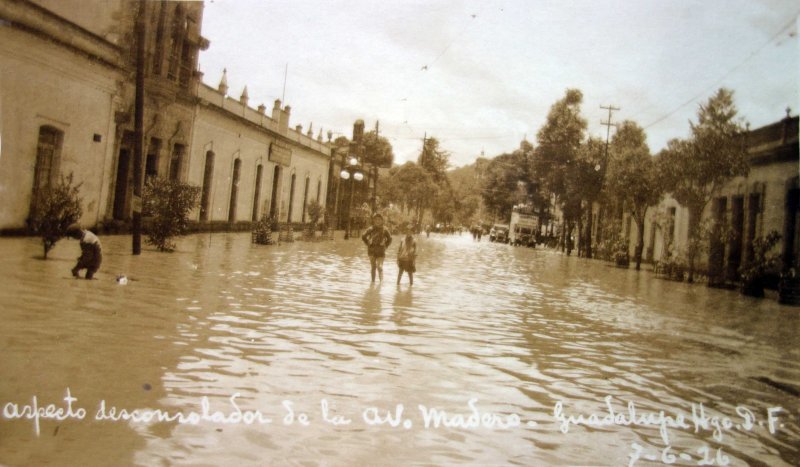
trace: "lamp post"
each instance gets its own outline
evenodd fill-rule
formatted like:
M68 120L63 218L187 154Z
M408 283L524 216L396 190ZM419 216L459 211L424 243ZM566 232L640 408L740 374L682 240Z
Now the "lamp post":
M347 213L347 220L345 236L345 240L350 239L351 219L351 213L354 191L354 181L363 181L364 175L356 157L352 155L348 157L347 165L343 167L340 173L340 177L345 180L350 180L349 189L350 192L349 197Z

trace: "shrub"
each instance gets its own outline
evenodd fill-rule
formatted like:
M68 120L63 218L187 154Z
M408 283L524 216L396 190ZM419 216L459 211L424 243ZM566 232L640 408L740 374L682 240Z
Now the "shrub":
M148 236L147 243L155 246L161 251L171 251L175 249L174 236L184 235L188 227L188 214L197 204L200 191L199 187L163 178L150 178L145 186L143 197L143 215L151 217L151 221L147 224L145 232Z
M265 215L254 225L252 233L252 242L258 244L265 244L267 245L275 243L272 238L272 233L280 228L276 217L268 217Z
M54 247L57 241L64 237L68 226L78 221L82 214L81 198L79 196L79 190L82 184L73 185L73 174L71 173L66 177L62 175L58 183L39 192L34 199L31 215L28 220L28 225L32 232L41 237L44 251L44 257L46 260L49 251Z
M779 268L780 256L780 252L772 252L775 246L780 242L781 236L778 232L773 230L768 233L765 237L758 237L753 240L753 257L744 265L739 270L741 277L743 283L761 282L770 274L777 274Z
M309 202L307 206L307 210L311 227L315 229L320 219L324 216L325 212L324 207L320 204L316 202Z

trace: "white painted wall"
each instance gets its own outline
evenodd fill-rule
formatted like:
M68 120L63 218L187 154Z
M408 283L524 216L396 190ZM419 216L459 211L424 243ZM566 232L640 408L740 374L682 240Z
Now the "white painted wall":
M116 90L116 71L37 37L10 27L0 27L0 80L2 144L0 154L0 229L24 227L30 204L39 129L43 125L50 125L64 132L60 161L61 174L74 173L75 181L83 184L80 190L83 201L84 212L81 222L88 226L94 225L104 213L107 189L107 180L114 140L113 127L114 116L113 101ZM94 133L100 135L101 142L93 141Z

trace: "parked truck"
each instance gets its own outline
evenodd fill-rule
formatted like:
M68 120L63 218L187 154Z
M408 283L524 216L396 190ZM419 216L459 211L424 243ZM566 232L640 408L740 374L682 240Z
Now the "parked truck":
M509 240L510 244L517 246L521 245L531 247L535 247L538 239L539 221L538 216L535 215L531 207L525 205L513 206L509 228Z

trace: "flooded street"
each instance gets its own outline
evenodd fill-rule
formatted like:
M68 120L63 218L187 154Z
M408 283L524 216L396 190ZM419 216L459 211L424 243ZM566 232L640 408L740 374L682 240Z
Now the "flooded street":
M179 240L177 253L162 254L148 248L138 258L130 255L130 237L103 236L104 262L94 281L74 280L69 271L79 253L78 242L63 239L43 262L37 239L0 239L0 377L0 464L7 465L575 465L658 465L664 464L799 465L800 457L800 315L797 309L723 290L656 279L650 272L616 269L608 263L565 256L552 250L516 248L461 236L421 235L414 287L395 285L397 235L386 257L384 284L371 286L366 248L357 240L257 246L247 234L196 234ZM25 405L65 407L68 387L73 411L84 408L85 418L23 417ZM138 420L120 418L121 410L137 411ZM117 273L129 277L127 286L115 282ZM448 413L437 421L433 408ZM661 412L675 423L659 422Z

